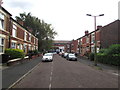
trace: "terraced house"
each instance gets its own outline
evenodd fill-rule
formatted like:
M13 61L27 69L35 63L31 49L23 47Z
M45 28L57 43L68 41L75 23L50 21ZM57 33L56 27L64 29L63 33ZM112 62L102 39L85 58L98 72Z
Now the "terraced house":
M120 35L119 37L120 33L120 20L116 20L113 22L109 23L109 24L102 27L103 26L98 26L96 32L96 41L97 51L98 53L100 49L103 48L108 48L110 45L115 44L120 44ZM88 31L85 31L85 35L77 39L79 44L78 43L79 51L80 55L83 56L88 53L94 52L95 46L95 31L89 33Z
M35 36L31 34L32 33L28 31L30 30L26 30L22 25L22 23L18 22L12 18L12 16L7 10L2 7L0 9L0 54L4 53L5 49L8 48L12 48L24 50L25 53L28 53L29 50L34 50L38 49L38 40Z

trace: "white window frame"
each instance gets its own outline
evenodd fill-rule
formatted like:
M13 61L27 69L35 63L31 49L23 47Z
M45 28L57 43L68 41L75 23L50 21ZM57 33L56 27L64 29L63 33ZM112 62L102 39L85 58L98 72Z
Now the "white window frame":
M29 48L27 49L31 50L31 45L29 43Z
M31 43L31 34L29 34L29 40Z
M89 36L86 36L86 43L89 43Z
M17 27L14 23L13 25L12 34L13 37L17 37Z
M11 48L16 49L16 44L17 46L16 42L12 42L11 44Z
M1 48L0 53L4 53L4 48L5 42L5 38L1 37L0 38L0 46Z
M5 29L5 23L4 25L5 19L5 18L4 14L0 13L0 29L3 30Z
M22 50L22 44L19 44L18 43L17 48Z
M27 50L27 44L25 42L23 46L25 48L23 49L26 54Z
M91 41L91 43L96 43L94 42L95 40L95 34L92 34Z

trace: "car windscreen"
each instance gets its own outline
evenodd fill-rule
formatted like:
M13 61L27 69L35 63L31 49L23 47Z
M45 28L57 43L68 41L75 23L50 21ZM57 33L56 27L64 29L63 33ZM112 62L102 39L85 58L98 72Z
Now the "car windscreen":
M52 54L46 54L43 56L52 56Z
M69 54L69 56L76 56L73 54Z

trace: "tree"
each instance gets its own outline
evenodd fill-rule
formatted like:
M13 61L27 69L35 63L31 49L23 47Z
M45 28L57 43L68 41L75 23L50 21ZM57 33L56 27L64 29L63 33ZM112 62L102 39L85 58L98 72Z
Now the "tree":
M57 36L57 34L54 30L54 28L52 28L52 25L44 22L44 20L40 20L40 19L36 17L31 15L31 13L26 14L25 11L24 13L20 13L20 16L16 16L16 20L19 21L23 21L24 23L23 22L23 27L27 29L29 32L30 28L32 30L32 34L35 35L38 39L38 47L39 51L43 51L46 50L46 51L50 49L52 46L52 42L56 34Z

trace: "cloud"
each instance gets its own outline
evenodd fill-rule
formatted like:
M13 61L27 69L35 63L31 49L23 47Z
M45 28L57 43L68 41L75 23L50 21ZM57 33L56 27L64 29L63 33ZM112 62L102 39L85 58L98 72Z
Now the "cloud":
M11 1L9 2L8 3L9 6L13 8L16 8L27 9L31 8L33 5L30 1L24 0L12 0L12 3Z

